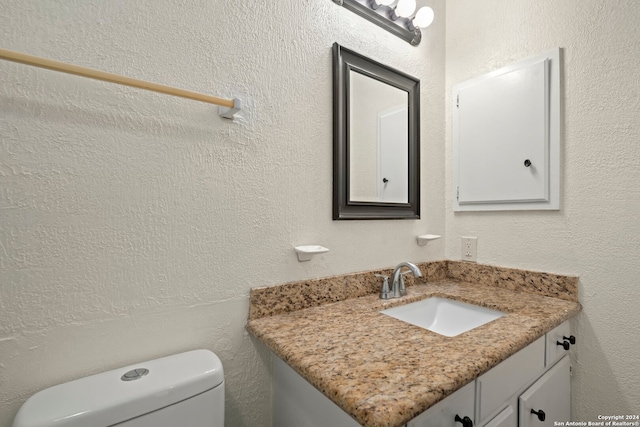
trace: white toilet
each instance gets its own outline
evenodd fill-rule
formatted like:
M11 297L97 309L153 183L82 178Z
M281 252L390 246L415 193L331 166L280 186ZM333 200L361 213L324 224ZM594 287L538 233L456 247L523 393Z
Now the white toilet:
M16 416L12 427L104 427L116 425L120 427L224 427L224 376L222 363L215 354L207 350L195 350L117 369L55 386L36 393L23 404Z

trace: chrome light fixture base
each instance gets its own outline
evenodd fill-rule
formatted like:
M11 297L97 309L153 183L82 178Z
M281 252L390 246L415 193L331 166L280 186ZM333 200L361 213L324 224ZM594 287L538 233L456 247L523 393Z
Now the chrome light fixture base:
M386 30L415 46L420 43L422 36L420 29L414 26L411 19L396 16L394 10L388 6L376 5L375 0L332 0L339 5L340 5Z

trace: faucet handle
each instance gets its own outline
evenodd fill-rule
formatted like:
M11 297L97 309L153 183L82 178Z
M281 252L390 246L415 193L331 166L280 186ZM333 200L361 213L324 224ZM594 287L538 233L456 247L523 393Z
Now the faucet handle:
M391 293L389 288L389 284L388 281L389 277L381 274L375 274L375 277L378 277L383 279L383 283L382 288L380 294L380 298L383 299L387 299L389 298Z

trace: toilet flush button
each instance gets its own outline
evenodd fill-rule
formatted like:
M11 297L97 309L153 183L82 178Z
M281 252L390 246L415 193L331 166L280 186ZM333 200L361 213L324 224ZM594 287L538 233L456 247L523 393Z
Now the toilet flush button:
M139 368L128 371L121 378L122 381L132 381L137 380L141 378L149 373L149 370L144 368Z

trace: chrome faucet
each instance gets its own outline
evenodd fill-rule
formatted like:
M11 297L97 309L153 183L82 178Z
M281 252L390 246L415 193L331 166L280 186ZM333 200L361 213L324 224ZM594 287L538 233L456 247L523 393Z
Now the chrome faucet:
M409 262L402 262L396 266L392 274L392 283L391 290L389 290L388 277L376 274L377 277L382 277L384 282L382 290L380 294L380 299L385 299L398 298L407 294L403 278L403 275L410 272L416 277L422 277L420 269L415 265ZM403 273L401 271L403 267L407 267L410 271Z

